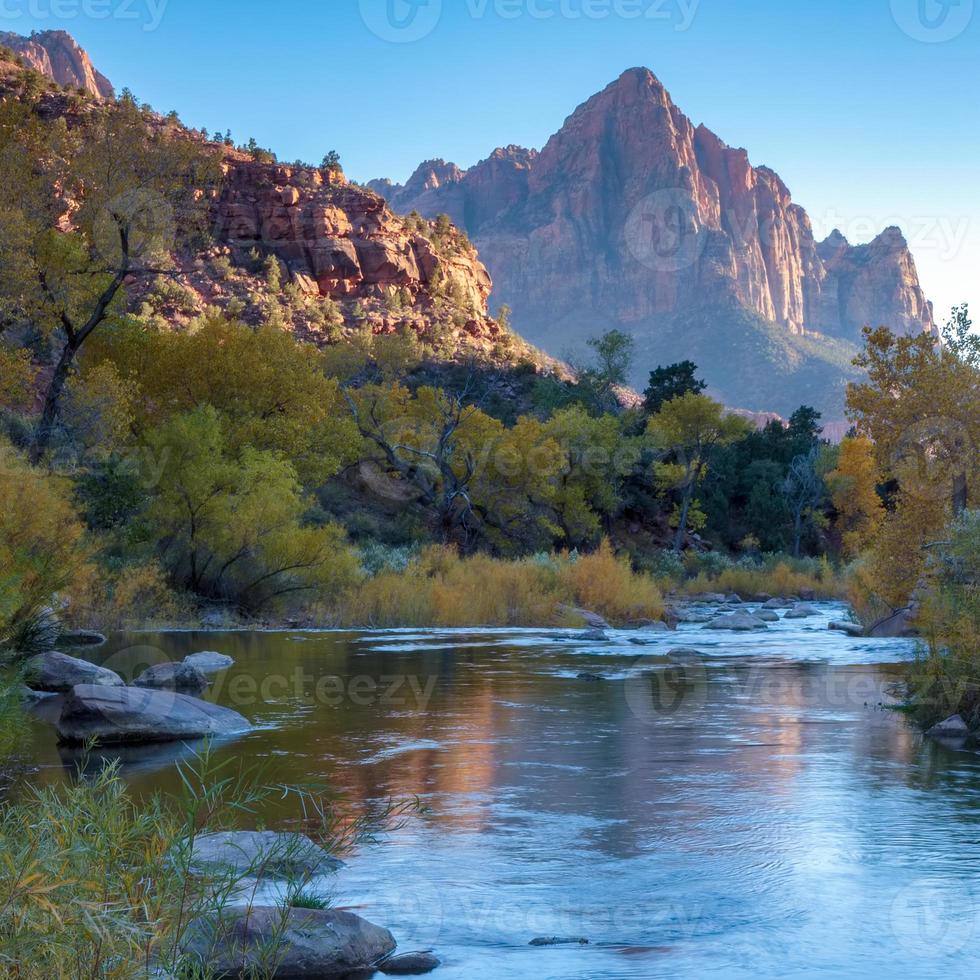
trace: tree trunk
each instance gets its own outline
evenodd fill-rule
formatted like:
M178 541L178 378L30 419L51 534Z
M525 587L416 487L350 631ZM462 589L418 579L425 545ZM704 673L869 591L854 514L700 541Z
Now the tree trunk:
M691 501L693 494L693 485L686 490L683 498L679 522L674 544L674 553L679 555L682 551L684 540L686 535L687 521Z
M802 512L798 511L794 517L794 545L793 554L794 558L800 558L800 553L802 530Z
M63 350L49 384L45 395L43 411L30 456L31 462L35 465L39 464L47 453L57 420L61 398L78 348L69 342Z

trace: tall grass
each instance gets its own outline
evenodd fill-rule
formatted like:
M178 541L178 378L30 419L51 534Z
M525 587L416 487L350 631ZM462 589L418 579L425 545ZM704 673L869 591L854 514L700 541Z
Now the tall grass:
M452 548L430 547L402 571L388 570L365 582L347 596L339 613L342 624L352 627L544 627L578 625L581 621L574 608L586 608L615 623L641 618L660 619L664 611L662 596L652 577L634 572L627 560L616 557L607 541L594 554L545 556L515 561L498 560L484 555L461 558Z
M195 840L205 833L260 821L262 810L286 797L298 800L303 830L329 850L367 835L364 824L341 824L313 793L261 781L261 774L231 759L218 764L207 748L191 764L179 767L183 790L177 798L135 799L113 765L70 785L44 789L28 788L13 802L0 803L0 974L28 980L122 980L154 976L202 977L207 971L184 951L188 937L210 922L218 935L225 911L252 903L263 865L212 874L191 873ZM270 937L268 950L259 949L255 980L272 976L281 953L281 933ZM287 895L308 895L309 879L300 875L286 883ZM262 856L261 862L283 858L278 854ZM282 931L287 921L284 907Z

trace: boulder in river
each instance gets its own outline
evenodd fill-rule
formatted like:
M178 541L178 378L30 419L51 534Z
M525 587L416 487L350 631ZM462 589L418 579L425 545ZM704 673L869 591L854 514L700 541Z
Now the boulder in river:
M577 675L577 679L593 683L601 683L607 679L601 675L584 672Z
M865 635L863 627L858 623L840 621L829 623L829 629L836 631L843 632L852 637L862 637Z
M423 975L431 972L441 965L441 961L430 951L418 951L390 957L379 964L378 968L386 975Z
M771 610L789 608L794 604L789 599L783 598L770 598L763 603L763 608Z
M944 738L948 739L957 738L966 738L969 734L969 729L962 717L958 713L938 723L929 729L926 734L935 738Z
M346 976L371 969L396 949L396 943L390 932L349 912L334 910L287 909L255 906L232 909L216 920L198 920L192 923L183 946L184 953L207 967L209 975L232 977L257 973L270 948L276 949L277 964L274 974L275 980L314 980Z
M591 629L583 631L581 635L581 639L598 642L603 642L608 640L608 637L603 629Z
M185 657L183 663L195 668L205 674L217 673L230 667L234 664L233 658L224 654L212 651L203 651Z
M780 618L778 614L772 610L768 609L762 609L754 612L752 615L766 623L779 622Z
M590 945L590 940L583 937L538 937L530 941L529 946L550 946L573 945Z
M744 632L769 629L767 623L752 615L745 613L735 613L712 620L704 628L709 629L726 630L738 632Z
M819 610L812 606L808 605L798 605L788 611L785 615L785 619L801 619L810 618L819 615Z
M113 671L61 653L52 651L32 657L27 663L24 675L25 683L32 689L45 692L66 693L77 685L87 685L101 687L122 687L124 683L121 677Z
M157 664L148 668L133 681L133 685L137 687L188 692L202 692L209 686L209 681L202 671L190 664L182 662Z
M679 660L683 660L700 659L703 655L701 651L693 648L676 648L668 651L667 656L672 659Z
M312 875L332 873L343 867L343 862L332 856L307 836L296 833L288 833L245 831L229 831L201 835L194 840L189 859L189 870L195 874L202 875L210 873L243 875L259 878L295 879Z
M67 695L56 727L61 741L66 744L82 744L91 738L104 745L121 744L137 744L240 734L250 729L250 723L237 712L183 694L132 687L102 687L91 685L78 685Z

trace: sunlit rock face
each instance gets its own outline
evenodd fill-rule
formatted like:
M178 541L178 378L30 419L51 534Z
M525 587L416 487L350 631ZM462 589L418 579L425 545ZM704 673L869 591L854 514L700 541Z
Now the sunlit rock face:
M27 37L7 32L0 32L0 45L10 48L19 55L26 65L61 85L84 90L90 94L102 98L112 98L114 94L113 85L93 65L88 55L69 34L63 31L45 31Z
M840 407L843 395L840 366L850 360L844 345L859 343L862 326L885 324L902 333L935 332L932 308L919 285L914 260L899 229L888 229L869 245L851 246L838 232L819 243L806 212L793 202L787 186L771 168L751 166L746 150L730 147L704 126L695 127L649 70L633 69L577 109L539 153L513 146L501 149L466 172L443 161L427 161L404 187L379 180L372 185L398 212L446 213L470 234L495 281L494 302L512 306L515 325L531 340L553 350L614 326L630 330L657 361L685 354L684 345L703 341L709 381L735 404L758 410L788 409L779 384L768 391L725 375L735 366L725 353L773 346L760 324L776 329L777 342L767 355L790 388L799 371L824 407Z

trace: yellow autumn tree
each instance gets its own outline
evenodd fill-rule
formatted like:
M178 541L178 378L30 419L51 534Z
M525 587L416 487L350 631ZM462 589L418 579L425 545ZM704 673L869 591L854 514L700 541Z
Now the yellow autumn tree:
M841 532L844 556L854 558L873 542L885 518L885 510L877 489L879 478L873 444L866 436L844 439L840 447L837 466L827 477L833 503L838 515L838 526Z
M894 609L904 605L925 570L929 548L940 539L955 510L980 504L980 340L972 332L965 307L955 310L953 320L945 327L942 344L933 335L897 336L886 328L865 329L865 350L855 363L867 371L867 381L849 386L848 411L860 434L870 439L881 478L893 485L889 511L874 541L867 567L867 577L878 597Z

